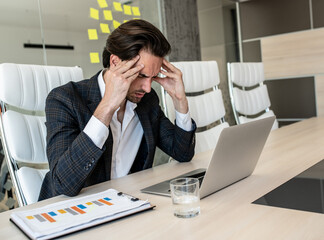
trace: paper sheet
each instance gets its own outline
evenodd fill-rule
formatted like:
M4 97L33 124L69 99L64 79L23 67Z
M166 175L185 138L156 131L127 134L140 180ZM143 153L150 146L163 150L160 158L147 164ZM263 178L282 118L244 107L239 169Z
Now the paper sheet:
M46 239L50 237L58 236L104 222L106 222L122 216L128 215L151 207L149 202L140 200L132 201L130 196L124 195L119 195L117 190L110 189L106 191L88 196L60 202L43 207L25 211L18 211L11 214L11 219L32 238L39 239Z

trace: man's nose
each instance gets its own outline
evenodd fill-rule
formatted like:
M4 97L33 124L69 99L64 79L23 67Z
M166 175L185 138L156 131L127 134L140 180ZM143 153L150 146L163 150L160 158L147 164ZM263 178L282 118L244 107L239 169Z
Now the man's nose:
M151 87L152 79L150 78L145 78L145 79L142 85L142 89L147 93L149 93L151 91Z

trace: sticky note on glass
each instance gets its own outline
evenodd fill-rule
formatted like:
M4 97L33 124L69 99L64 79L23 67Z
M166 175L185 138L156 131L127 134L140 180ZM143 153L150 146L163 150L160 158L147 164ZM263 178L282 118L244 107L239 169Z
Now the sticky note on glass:
M90 62L93 63L100 63L99 54L98 52L90 52Z
M97 40L98 38L97 30L95 29L88 29L88 32L89 40Z
M114 9L117 11L118 11L122 12L123 10L120 2L113 2Z
M97 9L91 8L90 9L90 17L94 19L99 20L99 11Z
M132 15L131 6L127 5L122 6L124 7L124 14L127 15Z
M140 16L141 15L140 12L139 7L132 7L132 11L134 16Z
M109 21L113 20L113 18L111 10L104 10L103 12L105 21L106 20L111 20Z
M110 30L108 24L102 23L101 22L100 26L102 33L110 33Z
M104 8L108 7L108 5L106 1L107 0L97 0L98 3L100 8Z
M115 29L119 27L121 25L118 21L114 20L113 23L113 25Z

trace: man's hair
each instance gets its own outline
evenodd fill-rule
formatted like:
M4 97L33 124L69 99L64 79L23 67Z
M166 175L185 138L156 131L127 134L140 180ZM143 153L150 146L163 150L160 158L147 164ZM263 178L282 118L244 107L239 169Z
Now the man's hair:
M110 55L113 54L117 56L122 60L129 60L135 57L142 49L147 51L153 55L159 57L164 57L171 51L171 47L169 43L160 30L150 23L144 20L140 20L131 20L124 23L114 30L108 38L102 55L103 61L103 65L105 68L110 67Z

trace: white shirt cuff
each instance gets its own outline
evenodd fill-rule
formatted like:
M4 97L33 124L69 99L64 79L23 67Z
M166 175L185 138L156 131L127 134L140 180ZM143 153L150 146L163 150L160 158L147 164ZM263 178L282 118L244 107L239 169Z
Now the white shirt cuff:
M182 129L186 131L192 131L193 129L193 125L191 119L191 117L189 111L185 114L175 111L176 113L176 125Z
M109 133L108 127L99 120L94 116L92 116L83 131L83 132L88 135L93 142L98 148L102 149L102 148L108 137Z

